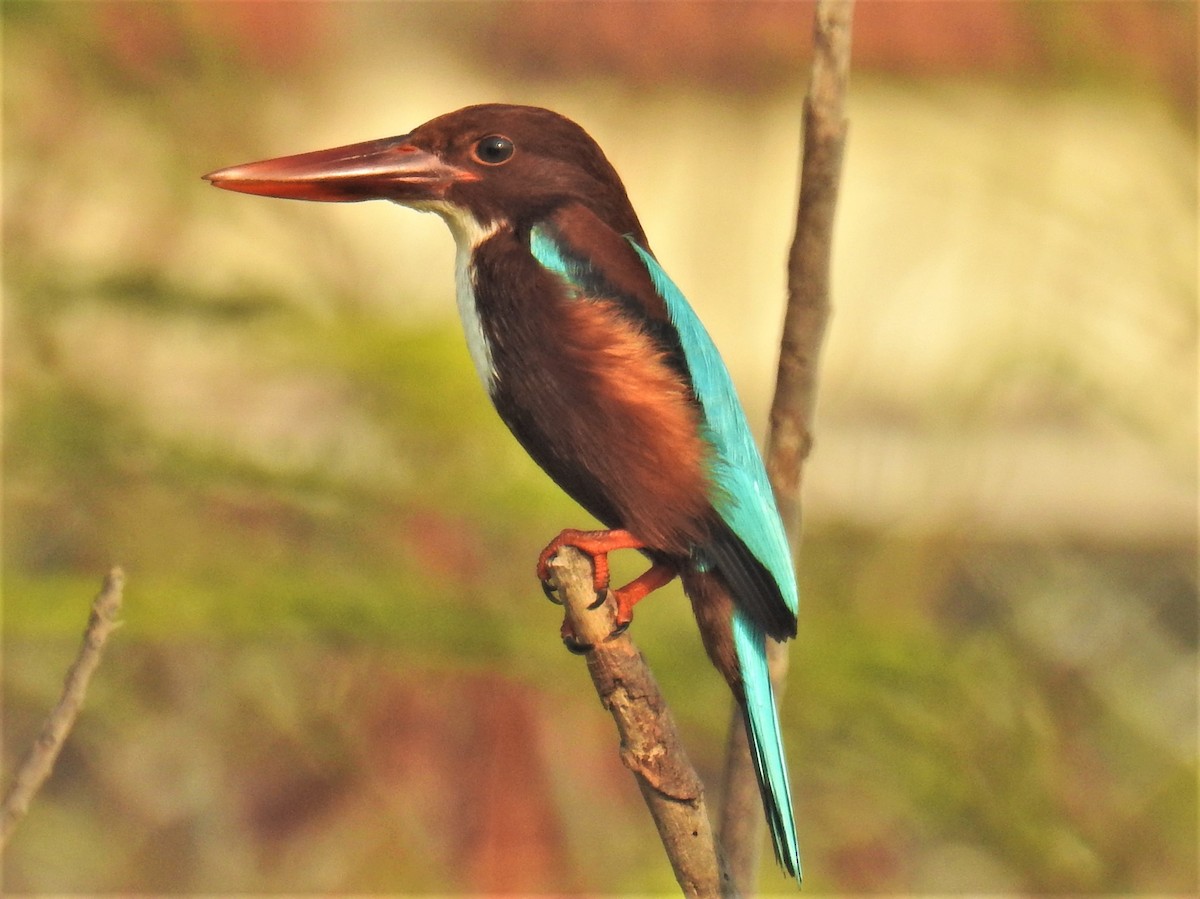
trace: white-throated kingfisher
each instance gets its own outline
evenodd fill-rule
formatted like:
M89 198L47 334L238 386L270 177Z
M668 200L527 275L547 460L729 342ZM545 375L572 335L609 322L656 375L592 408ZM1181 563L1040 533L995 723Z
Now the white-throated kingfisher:
M401 136L226 168L204 176L219 188L274 197L339 202L383 199L443 217L455 238L457 302L473 364L501 418L536 462L608 530L563 532L542 552L537 568L544 585L549 579L547 563L561 545L576 546L593 558L597 591L608 588L607 552L626 548L641 550L651 568L615 593L618 629L628 626L634 603L678 575L689 598L709 656L728 682L743 711L775 855L787 872L800 878L800 860L780 728L767 666L766 639L783 640L795 636L798 595L790 549L765 471L726 367L700 321L653 254L619 176L593 139L577 123L537 107L487 104L445 114Z

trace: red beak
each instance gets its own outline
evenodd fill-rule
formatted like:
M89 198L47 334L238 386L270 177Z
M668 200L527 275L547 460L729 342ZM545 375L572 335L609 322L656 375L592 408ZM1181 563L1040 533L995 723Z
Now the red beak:
M438 156L407 143L407 135L224 168L202 176L216 186L239 192L282 198L337 202L352 202L373 199L388 199L404 202L441 199L455 182L480 180L475 173L446 164Z

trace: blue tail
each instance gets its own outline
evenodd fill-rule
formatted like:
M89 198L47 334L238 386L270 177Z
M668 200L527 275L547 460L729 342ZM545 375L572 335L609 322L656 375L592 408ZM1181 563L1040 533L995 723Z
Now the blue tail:
M792 876L801 879L801 864L779 722L768 670L764 632L740 610L736 610L733 619L733 635L743 682L745 715L747 735L777 860Z

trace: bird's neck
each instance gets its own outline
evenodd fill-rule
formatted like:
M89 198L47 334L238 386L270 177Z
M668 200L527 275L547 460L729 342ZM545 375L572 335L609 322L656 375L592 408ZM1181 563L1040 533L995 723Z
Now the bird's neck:
M492 356L491 348L480 316L474 282L473 258L477 249L505 226L501 221L482 222L470 211L460 206L436 201L422 204L416 208L438 214L447 224L455 241L456 249L455 276L457 306L466 338L468 352L478 375L489 395L494 395L498 376Z

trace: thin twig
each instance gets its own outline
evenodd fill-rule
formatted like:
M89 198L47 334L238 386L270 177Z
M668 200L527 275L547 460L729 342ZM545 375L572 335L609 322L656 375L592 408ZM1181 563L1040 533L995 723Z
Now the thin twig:
M550 564L564 603L566 619L577 640L594 646L586 654L587 666L602 704L612 714L620 735L622 762L632 771L652 816L680 887L686 896L737 897L736 889L721 856L706 808L703 787L683 748L673 717L643 656L626 633L612 637L615 609L611 594L601 607L589 609L595 598L590 559L571 547L562 547Z
M771 409L766 466L781 514L794 550L800 533L800 493L804 464L813 446L813 420L817 390L819 358L830 310L830 270L834 219L847 128L845 101L849 70L853 0L818 0L815 10L813 54L809 90L804 103L801 179L795 232L788 260L788 300L781 340L776 389ZM746 741L741 712L735 708L731 717L720 833L735 880L746 894L754 891L761 845L762 819L758 790ZM787 645L768 640L768 655L777 703L781 699L787 677Z
M729 868L739 888L749 895L755 892L762 842L761 836L763 823L762 801L746 736L743 713L735 703L731 716L726 744L722 800L720 808L719 833Z
M771 411L766 464L785 525L794 536L799 530L799 499L804 463L813 445L813 418L817 394L818 362L830 309L830 275L834 220L846 134L845 99L849 71L852 0L822 0L816 5L812 77L804 108L804 145L796 228L788 263L788 301L782 336L775 397Z
M124 572L115 566L105 578L100 593L96 596L78 655L67 672L61 697L47 718L37 738L19 767L0 809L0 851L4 848L9 838L28 810L31 802L51 773L56 760L83 704L89 681L100 661L104 645L112 631L120 625L117 619L123 599Z

